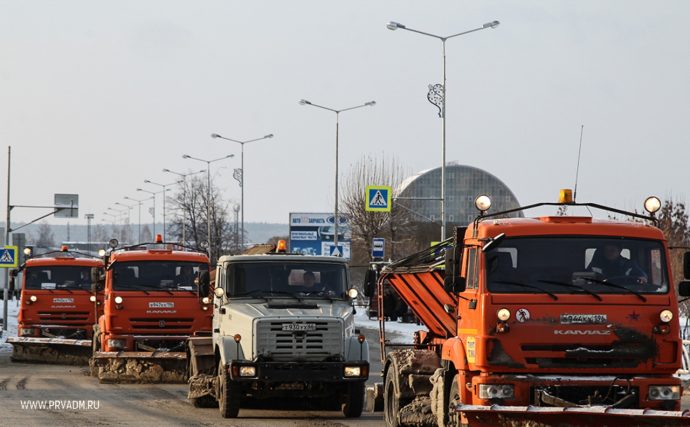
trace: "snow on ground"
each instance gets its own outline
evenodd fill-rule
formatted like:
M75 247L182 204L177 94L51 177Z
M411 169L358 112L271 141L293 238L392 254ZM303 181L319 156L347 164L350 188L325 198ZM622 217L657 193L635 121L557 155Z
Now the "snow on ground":
M386 321L385 325L385 329L387 337L393 343L412 343L414 332L420 330L428 330L423 324L409 323L403 323L396 321ZM366 312L367 312L366 307L357 307L357 313L355 316L355 323L356 327L379 331L379 322L377 318L369 319Z
M17 336L17 321L18 305L16 300L9 300L8 303L8 328L6 331L2 331L2 335L0 338L0 353L5 352L12 352L12 345L6 343L7 336ZM0 319L4 319L4 302L0 299Z

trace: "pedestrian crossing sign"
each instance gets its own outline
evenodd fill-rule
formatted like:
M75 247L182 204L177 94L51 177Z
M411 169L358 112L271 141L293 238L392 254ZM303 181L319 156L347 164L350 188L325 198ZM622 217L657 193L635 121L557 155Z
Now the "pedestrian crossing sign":
M16 268L18 265L18 246L4 246L0 251L0 268Z
M365 191L366 195L366 206L365 210L371 212L390 212L391 208L392 190L390 186L367 186Z

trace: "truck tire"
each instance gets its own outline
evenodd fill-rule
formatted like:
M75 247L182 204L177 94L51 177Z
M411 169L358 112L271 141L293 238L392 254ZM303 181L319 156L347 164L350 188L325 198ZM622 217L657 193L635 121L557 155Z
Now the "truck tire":
M400 409L399 392L397 389L395 378L397 374L394 364L393 363L387 371L384 386L384 419L386 427L400 427L398 415Z
M347 418L356 418L360 417L363 410L365 391L365 383L362 382L349 384L347 388L346 401L343 403L342 408L343 415Z
M458 384L457 375L454 375L452 381L448 398L448 418L447 427L467 427L468 425L464 423L461 423L461 419L460 415L457 411L453 410L454 407L461 403L459 388Z
M238 386L233 386L222 361L221 361L218 368L219 382L219 388L218 405L222 418L236 418L238 415L240 407L240 400L241 396L237 387Z

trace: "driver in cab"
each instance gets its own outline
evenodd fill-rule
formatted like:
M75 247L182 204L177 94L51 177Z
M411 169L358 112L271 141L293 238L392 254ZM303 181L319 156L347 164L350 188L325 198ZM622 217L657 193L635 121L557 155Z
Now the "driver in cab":
M639 265L632 260L621 256L622 246L615 244L605 244L602 248L598 249L589 266L588 270L602 275L609 279L621 278L626 277L635 278L639 284L645 284L649 281L647 275Z

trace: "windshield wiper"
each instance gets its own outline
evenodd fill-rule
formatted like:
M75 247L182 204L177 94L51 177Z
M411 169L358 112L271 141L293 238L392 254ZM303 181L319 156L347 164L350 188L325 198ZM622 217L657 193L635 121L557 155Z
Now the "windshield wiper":
M545 279L537 279L537 281L543 283L556 285L565 287L579 289L586 293L590 294L596 298L600 301L602 301L602 297L596 293L581 286L558 281L551 280Z
M558 300L558 297L553 293L541 287L524 283L512 281L504 280L492 280L492 282L497 283L503 283L511 285L514 285L522 287L531 288L539 290L549 295L552 299L557 300Z
M584 279L586 280L604 285L611 287L624 290L630 293L634 294L644 302L648 300L642 294L638 292L621 285L604 280L589 277Z

